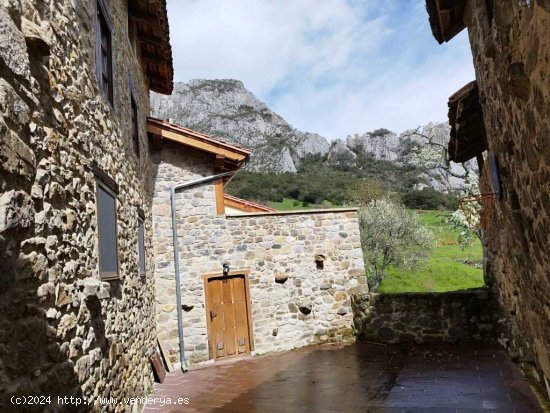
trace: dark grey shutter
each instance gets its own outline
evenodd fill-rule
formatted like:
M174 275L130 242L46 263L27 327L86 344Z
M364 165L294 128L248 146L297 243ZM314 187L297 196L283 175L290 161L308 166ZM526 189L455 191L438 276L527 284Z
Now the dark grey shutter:
M118 277L118 256L117 233L116 206L116 198L98 183L97 200L98 228L99 244L99 265L100 273L102 278L114 278Z
M141 275L145 275L145 236L144 223L142 219L140 218L138 222L138 239L139 261L139 271Z

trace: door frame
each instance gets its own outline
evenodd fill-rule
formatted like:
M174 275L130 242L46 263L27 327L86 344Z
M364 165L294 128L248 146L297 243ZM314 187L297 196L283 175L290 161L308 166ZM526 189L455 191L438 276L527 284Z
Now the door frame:
M229 359L229 358L242 356L242 354L238 355L222 357L216 357L215 352L212 352L212 345L211 338L212 340L211 329L212 329L211 322L209 315L208 286L209 281L214 278L219 278L232 277L242 275L244 278L245 292L247 312L249 343L250 349L249 354L255 350L252 315L251 307L252 303L250 291L250 285L249 278L251 270L247 269L235 270L231 271L225 275L221 272L215 273L210 273L201 275L204 285L204 295L205 311L207 327L207 332L209 352L209 358L213 360L222 359Z

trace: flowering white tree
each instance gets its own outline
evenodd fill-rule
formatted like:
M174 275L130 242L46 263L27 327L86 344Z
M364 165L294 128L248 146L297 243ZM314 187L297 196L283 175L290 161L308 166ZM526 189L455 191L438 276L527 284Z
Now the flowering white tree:
M373 200L359 212L359 219L361 231L361 240L365 263L367 265L369 285L371 289L375 290L385 274L386 269L390 266L407 269L413 268L428 258L434 244L434 238L431 232L421 224L416 213L406 209L402 206L387 199Z
M476 238L480 238L480 220L482 205L475 200L468 202L463 202L460 208L453 212L448 222L458 233L458 240L460 248L463 249L471 245ZM479 194L479 178L477 174L472 174L466 182L464 188L464 195L472 195Z
M425 130L417 129L409 132L407 136L411 138L423 139L427 144L415 149L413 153L416 161L426 169L441 168L446 171L450 175L464 180L464 185L461 191L456 195L466 197L479 194L479 176L477 172L473 171L463 163L464 174L459 175L452 172L448 158L447 145L437 142L433 127ZM453 212L448 221L451 226L458 232L458 240L460 248L463 249L471 245L476 238L480 238L480 218L482 205L473 198L471 201L463 202L460 208Z

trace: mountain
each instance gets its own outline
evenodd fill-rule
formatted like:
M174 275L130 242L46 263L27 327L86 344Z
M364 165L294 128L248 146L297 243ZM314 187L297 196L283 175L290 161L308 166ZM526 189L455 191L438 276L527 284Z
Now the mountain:
M152 115L161 118L170 118L175 122L195 130L235 142L253 150L251 169L259 171L296 172L299 159L309 153L326 153L329 145L326 139L317 134L301 132L290 125L280 116L272 111L254 95L246 89L240 80L193 80L187 83L176 83L172 96L151 94Z
M192 80L187 83L176 83L172 96L151 93L152 116L171 120L186 127L240 144L252 150L253 156L249 169L262 172L297 172L301 159L314 154L324 156L329 163L346 165L353 169L360 153L367 154L375 159L418 166L426 184L440 191L452 191L462 188L466 175L475 172L475 165L446 164L443 160L444 150L449 139L449 125L432 123L418 129L407 131L399 135L383 128L370 132L352 135L330 142L320 135L297 130L245 88L240 80L224 79L220 80Z

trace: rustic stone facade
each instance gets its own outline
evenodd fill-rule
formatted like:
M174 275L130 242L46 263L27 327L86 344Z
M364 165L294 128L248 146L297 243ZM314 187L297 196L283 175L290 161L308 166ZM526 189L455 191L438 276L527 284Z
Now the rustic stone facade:
M486 288L440 293L417 293L383 294L369 293L354 295L351 300L354 313L354 322L358 340L388 344L447 344L481 342L495 342L498 336L499 326L499 315L498 306Z
M203 274L222 272L222 263L228 263L232 271L249 270L253 332L256 353L279 351L324 342L352 339L351 291L367 291L360 241L357 214L354 210L316 213L264 213L230 217L216 214L215 186L211 183L189 189L177 195L177 214L182 278L183 328L187 362L191 364L209 359ZM214 174L214 159L210 155L188 150L172 143L166 143L153 156L154 195L153 208L157 303L157 327L160 335L166 342L173 361L179 362L177 321L170 200L169 190L172 186ZM315 255L325 255L324 269L317 269ZM307 315L300 311L300 307L311 310Z
M508 336L502 340L514 358L520 361L526 371L544 388L545 383L550 397L550 208L550 4L547 0L530 0L523 6L516 2L469 0L467 4L464 20L468 27L482 106L489 152L497 155L503 196L494 202L493 220L484 232L488 281L498 296L508 320ZM482 183L482 192L494 192L491 183L486 180Z
M96 75L95 48L96 42L94 1L27 1L13 0L0 3L0 392L0 411L19 411L8 401L11 395L52 395L51 411L90 411L93 407L57 406L57 396L85 396L99 410L98 397L141 397L151 388L151 370L148 359L155 347L153 256L151 244L151 200L149 189L150 165L146 140L146 116L149 111L147 79L128 42L126 1L107 1L114 28L112 43L114 62L114 105L101 96ZM119 266L120 281L102 282L98 274L96 206L96 182L91 168L93 162L118 185L117 203ZM145 214L147 277L138 275L137 236L138 208ZM131 133L130 82L133 86L138 110L141 158L134 154ZM111 411L130 410L129 406L119 405Z

